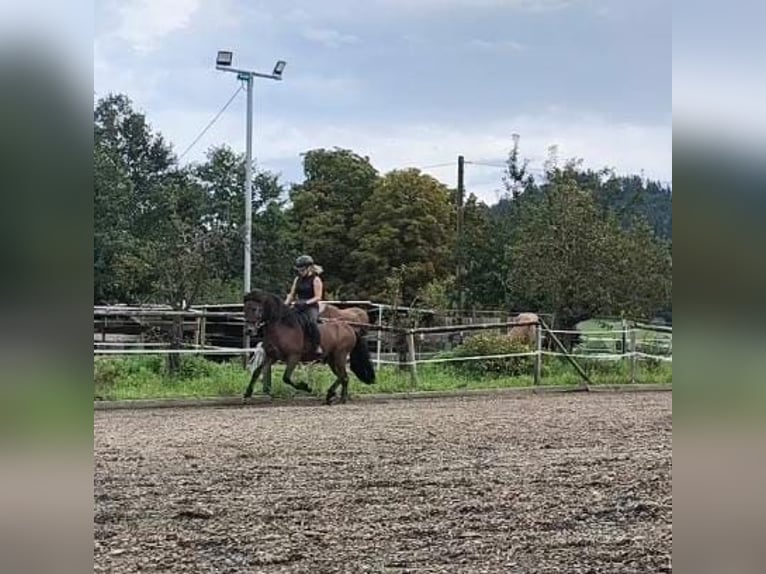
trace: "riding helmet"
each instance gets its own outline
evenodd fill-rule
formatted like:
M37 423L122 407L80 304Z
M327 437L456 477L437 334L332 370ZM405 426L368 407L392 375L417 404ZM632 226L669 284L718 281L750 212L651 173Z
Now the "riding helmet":
M314 264L313 258L308 255L301 255L296 259L295 264L295 268L304 268Z

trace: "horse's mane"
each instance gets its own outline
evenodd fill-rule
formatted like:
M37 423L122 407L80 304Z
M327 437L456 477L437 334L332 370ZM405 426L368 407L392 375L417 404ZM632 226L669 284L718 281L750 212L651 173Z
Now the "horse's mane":
M273 294L260 290L256 289L245 295L244 302L252 301L261 304L263 311L262 316L264 323L271 323L278 322L290 326L300 326L298 314L294 309L284 304L281 298Z

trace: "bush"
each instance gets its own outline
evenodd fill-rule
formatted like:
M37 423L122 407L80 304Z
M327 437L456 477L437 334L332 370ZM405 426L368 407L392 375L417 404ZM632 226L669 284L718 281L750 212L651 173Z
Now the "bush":
M179 370L175 375L168 374L166 358L159 355L147 355L143 356L104 358L100 358L94 361L94 382L96 387L107 387L128 382L149 379L175 379L182 380L202 378L213 376L219 367L214 363L200 356L187 356L181 357Z
M165 369L165 365L164 358L158 355L150 356L118 357L114 358L110 357L98 358L94 361L94 383L98 386L108 386L138 375L159 375L163 373Z
M466 375L477 376L511 376L528 375L533 372L534 356L526 356L499 358L480 360L454 361L446 363L454 370ZM528 345L517 341L512 341L505 335L499 334L481 333L468 338L465 342L448 354L449 357L466 357L520 353L528 352L532 350Z

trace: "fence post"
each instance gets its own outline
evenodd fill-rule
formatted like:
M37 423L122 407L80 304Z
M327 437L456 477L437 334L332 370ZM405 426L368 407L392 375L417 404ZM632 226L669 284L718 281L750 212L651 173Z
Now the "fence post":
M535 326L536 350L534 373L534 385L537 386L541 383L542 369L542 329L539 323Z
M408 360L410 369L411 381L412 385L416 387L419 386L416 364L416 358L414 338L414 332L411 330L409 330L406 337L407 341L408 353Z
M377 362L376 369L380 371L381 361L381 353L382 339L383 333L381 329L378 329L377 333L376 354L376 360ZM378 322L377 320L378 327L382 327L383 310L382 306L378 305Z
M627 336L628 324L624 317L621 321L621 326L622 330L621 337L621 353L626 355L627 349Z
M242 337L242 348L246 349L250 348L250 336L248 332L248 328L247 323L243 326ZM248 359L248 354L244 353L242 356L242 364L244 369L247 369Z
M630 354L631 368L631 383L636 383L637 359L637 347L636 328L634 327L630 332L630 348L631 356Z

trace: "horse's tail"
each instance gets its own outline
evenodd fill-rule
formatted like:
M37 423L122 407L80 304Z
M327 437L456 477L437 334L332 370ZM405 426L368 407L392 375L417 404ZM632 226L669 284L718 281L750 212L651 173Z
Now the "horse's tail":
M350 366L351 370L362 383L371 384L375 383L375 373L365 337L357 336L356 343L350 355Z

